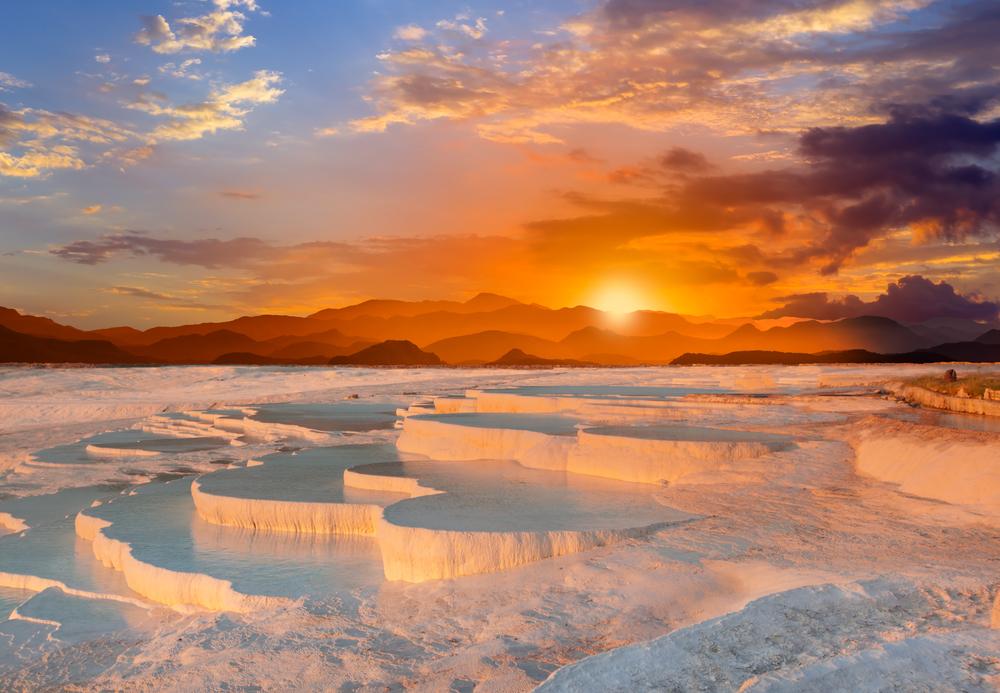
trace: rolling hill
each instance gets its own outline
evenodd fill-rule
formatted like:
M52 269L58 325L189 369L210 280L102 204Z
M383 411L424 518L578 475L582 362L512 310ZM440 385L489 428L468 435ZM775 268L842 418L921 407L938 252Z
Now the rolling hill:
M33 355L19 346L18 357L55 362L74 360L82 362L139 363L200 364L227 362L274 364L318 364L350 358L370 359L382 366L397 358L400 366L442 362L454 365L479 365L499 362L515 349L534 360L614 365L669 364L685 354L712 356L766 352L812 355L859 350L886 357L934 349L936 357L988 360L993 352L982 347L1000 342L1000 329L967 319L937 319L909 326L875 315L832 321L805 320L762 329L751 323L701 321L670 313L645 310L617 317L586 306L552 309L492 294L481 294L466 302L372 300L341 308L326 309L305 317L274 315L245 316L232 320L136 330L128 326L86 331L0 307L0 325L17 334L81 343L79 359L68 359L74 347L50 345ZM404 342L441 359L433 362L399 345ZM115 347L113 351L92 342Z
M424 366L443 365L441 359L435 354L424 351L408 340L386 340L386 341L367 347L353 354L334 357L329 361L329 365L398 366Z
M5 327L0 327L0 363L69 363L92 364L136 364L144 362L141 358L124 351L107 341L90 339L72 341L31 335L16 332Z

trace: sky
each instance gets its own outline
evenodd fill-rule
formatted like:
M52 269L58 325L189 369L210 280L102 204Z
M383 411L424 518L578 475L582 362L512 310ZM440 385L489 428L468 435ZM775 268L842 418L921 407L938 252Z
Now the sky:
M369 298L464 299L484 290L554 307L584 304L618 310L649 308L702 316L835 319L893 305L897 315L996 319L1000 289L1000 3L992 0L568 0L533 2L187 0L45 0L0 4L0 304L83 327L201 322L259 313L304 314Z

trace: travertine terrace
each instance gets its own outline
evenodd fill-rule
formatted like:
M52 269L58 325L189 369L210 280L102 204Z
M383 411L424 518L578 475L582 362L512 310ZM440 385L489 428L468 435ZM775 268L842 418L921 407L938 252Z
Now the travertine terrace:
M56 681L68 671L102 687L142 687L152 682L138 652L183 653L187 668L161 664L158 675L169 688L225 674L218 661L198 654L237 637L248 681L272 666L275 685L317 687L330 681L386 686L416 676L444 687L459 679L518 689L577 690L588 680L615 691L647 687L858 685L874 680L906 685L987 690L998 682L997 580L1000 430L981 417L917 409L898 403L883 387L900 368L787 368L445 373L376 371L345 371L348 382L275 396L280 380L254 384L242 369L216 369L202 402L138 401L107 372L105 400L120 396L114 418L82 412L40 448L30 426L13 427L7 441L6 499L0 500L0 595L7 619L0 629L10 648L0 659L0 680L16 688L27 679ZM825 625L822 636L800 624L803 610ZM713 648L736 648L726 660L712 656ZM95 647L110 658L87 664ZM62 378L25 371L18 377ZM936 666L913 669L920 658Z

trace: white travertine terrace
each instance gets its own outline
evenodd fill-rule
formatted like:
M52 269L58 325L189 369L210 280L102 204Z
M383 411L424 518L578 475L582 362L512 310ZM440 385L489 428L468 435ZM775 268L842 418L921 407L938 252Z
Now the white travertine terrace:
M231 444L238 445L245 444L240 440L260 442L273 442L283 440L298 440L317 445L329 444L337 439L335 435L325 431L320 431L297 425L259 421L250 416L255 412L250 409L230 412L186 411L182 416L153 416L143 421L140 428L147 432L180 437L216 437L229 439Z
M673 482L726 471L739 472L734 463L767 455L788 445L788 441L778 437L738 431L678 426L649 427L645 426L580 428L573 436L503 426L503 421L494 422L485 414L480 425L467 414L453 415L421 415L407 417L397 445L401 450L443 460L504 459L515 460L527 467L571 472L630 482L651 483Z
M312 502L228 496L204 491L198 479L192 483L191 493L197 512L202 519L213 524L258 530L326 534L374 535L381 515L381 507L377 505L329 502Z
M33 424L36 412L64 411L71 421L81 377L100 383L136 378L87 411L89 427L3 437L0 454L22 454L0 497L0 577L0 611L12 613L0 630L0 689L56 688L68 678L89 689L194 689L225 684L285 688L381 687L416 682L430 691L462 687L527 691L553 673L544 690L730 689L737 690L994 690L1000 673L1000 585L997 581L997 420L906 407L880 393L889 378L940 371L940 366L650 369L431 373L427 393L464 392L397 409L399 430L348 438L284 418L273 424L226 402L272 402L280 397L252 385L270 369L246 369L221 396L214 389L230 369L206 369L203 394L161 395L176 380L193 378L192 369L73 369L8 374L5 393L23 391L30 417L6 401L0 408ZM304 378L284 399L308 407L343 401L363 377L387 381L378 401L397 406L405 371L337 371L330 381L349 380L340 390L310 400L295 394L327 371L290 369L281 378ZM377 440L397 456L372 463L366 453L343 465L315 446ZM135 624L99 622L97 614L142 606ZM136 428L172 437L147 459L134 454L156 437L135 435ZM86 458L89 443L122 450L122 457ZM424 446L436 460L395 448L397 434L402 446ZM98 602L79 609L44 594ZM312 454L315 473L295 476ZM66 380L57 401L45 389Z
M176 608L195 607L216 611L252 612L289 603L288 599L244 594L234 589L231 582L205 574L172 570L136 558L130 545L126 542L111 537L105 532L113 524L84 510L77 514L75 524L78 536L91 542L93 553L103 564L122 573L129 587L137 593L150 600Z
M210 493L196 479L191 491L199 517L213 524L262 530L308 533L374 536L381 552L385 579L415 582L504 570L539 560L573 553L641 536L664 523L629 528L511 531L498 527L493 531L471 531L413 526L387 519L381 506L363 503L302 501L247 497L245 492L239 496ZM343 471L344 488L405 495L410 498L439 495L444 492L421 483L419 479L378 473L383 464L368 464Z
M387 579L419 582L506 570L544 559L562 556L616 543L629 538L640 537L656 528L644 527L627 530L501 531L490 532L446 530L404 526L392 523L383 518L379 524L377 536L383 559L383 567Z
M110 593L101 593L77 588L55 579L32 575L0 571L0 587L4 587L32 592L41 592L47 589L57 589L66 594L88 599L116 601L143 608L149 608L150 604L141 600Z
M621 427L617 428L580 429L577 438L577 445L570 450L566 468L570 472L649 484L687 482L710 479L717 482L722 475L739 476L750 471L739 467L740 460L752 460L787 447L788 443L776 436L765 436L718 429L686 428L682 427L649 429ZM640 436L645 431L652 431L657 436Z
M937 426L930 426L871 417L862 422L851 434L851 441L855 450L857 468L863 474L896 484L906 493L966 506L1000 521L1000 461L996 435Z
M401 451L423 455L432 459L447 460L498 459L515 460L534 468L558 470L565 469L569 453L576 443L575 437L567 435L555 435L539 430L505 427L501 425L466 425L470 420L465 418L461 424L451 415L422 415L407 417L396 445ZM472 416L468 414L458 414L464 417Z
M350 468L343 471L343 482L346 487L358 489L391 493L398 493L413 498L441 493L439 490L421 485L419 478L382 475L360 471Z
M95 457L109 457L113 458L126 457L157 457L162 454L158 451L135 448L117 448L109 446L97 445L92 444L86 446L85 450L87 455Z
M10 532L15 533L29 529L29 525L21 518L15 516L7 512L0 512L0 526Z

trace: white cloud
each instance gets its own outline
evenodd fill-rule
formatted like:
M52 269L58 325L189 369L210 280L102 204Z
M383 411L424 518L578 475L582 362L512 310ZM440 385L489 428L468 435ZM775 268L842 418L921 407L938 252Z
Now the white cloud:
M397 28L394 35L398 39L406 41L419 41L426 37L428 31L419 25L412 25L401 26Z
M255 36L243 33L246 15L234 8L243 8L252 13L259 10L255 0L213 0L214 11L195 17L178 18L173 26L161 15L142 17L143 27L135 36L136 43L150 46L155 53L172 54L187 50L218 52L230 52L255 45Z
M96 54L95 57L95 61L102 64L106 64L110 63L111 59L110 54Z
M185 78L195 80L203 79L201 75L195 72L191 72L192 68L200 66L202 62L200 58L192 58L182 61L179 65L173 62L169 62L163 65L158 68L159 72L178 78Z
M1 91L11 88L26 88L32 86L29 82L19 79L8 73L0 71L0 91Z
M168 118L167 122L156 127L146 138L150 144L174 140L193 140L223 130L242 130L245 116L251 112L255 106L275 102L284 91L277 86L281 80L281 73L259 69L251 79L244 82L216 87L204 101L176 106L165 103L160 99L147 95L125 106L131 109L144 112L154 116Z
M110 121L65 112L55 113L39 109L24 108L13 110L0 103L0 177L36 178L48 175L51 171L63 169L83 169L86 165L80 152L80 146L107 147L126 141L134 136L132 132Z
M34 178L42 176L50 171L60 169L82 169L86 164L79 158L77 148L66 145L55 145L53 146L33 148L20 155L15 155L0 150L0 176L28 178Z
M470 23L469 18L463 15L459 15L453 20L441 20L437 23L437 27L444 30L460 33L472 39L482 39L487 33L486 19L481 17Z

